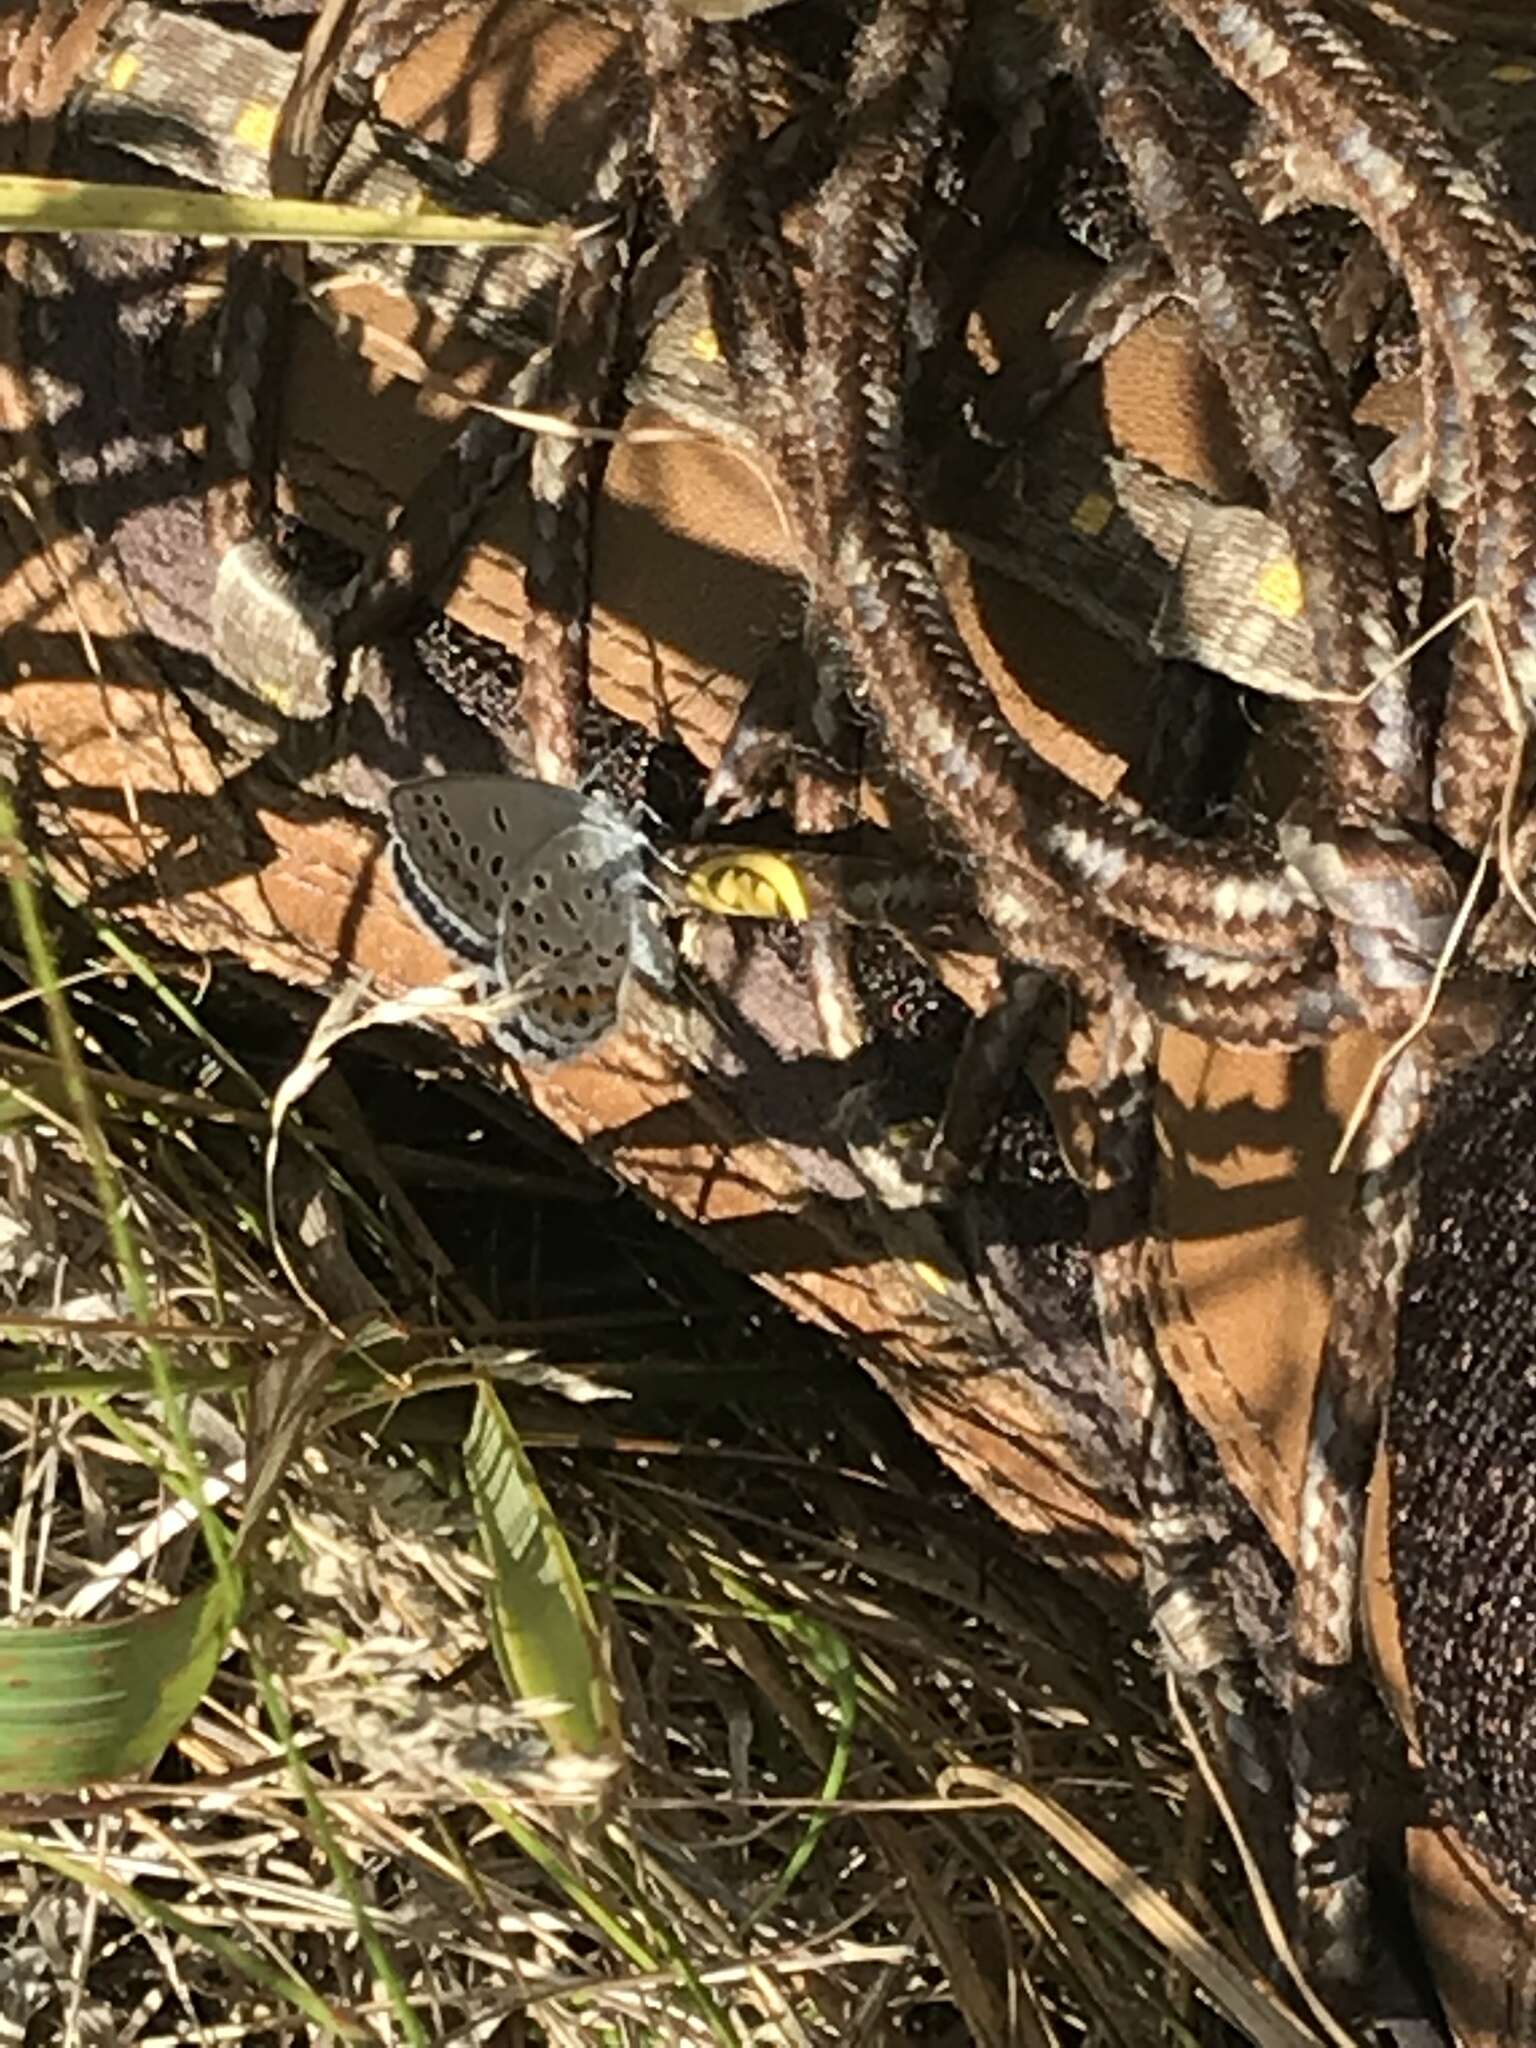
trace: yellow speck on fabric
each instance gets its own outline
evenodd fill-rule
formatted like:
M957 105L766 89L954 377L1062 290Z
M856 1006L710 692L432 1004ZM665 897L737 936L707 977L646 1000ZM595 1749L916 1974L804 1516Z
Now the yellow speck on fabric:
M278 109L274 103L262 101L251 101L243 104L232 126L232 138L243 146L258 150L269 149L276 131Z
M1299 566L1291 556L1277 558L1266 564L1258 576L1255 587L1255 597L1268 610L1280 617L1293 618L1301 613L1304 597L1303 579Z
M1070 524L1075 531L1091 537L1101 535L1112 519L1115 509L1114 501L1101 492L1090 492L1082 498L1071 515Z

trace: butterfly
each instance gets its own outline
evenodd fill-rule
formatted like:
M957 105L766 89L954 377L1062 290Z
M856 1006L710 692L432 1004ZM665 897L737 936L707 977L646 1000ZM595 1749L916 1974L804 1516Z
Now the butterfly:
M524 1063L549 1066L595 1047L623 1018L636 978L667 991L676 977L672 947L660 923L646 866L650 842L631 816L606 796L508 774L430 777L398 784L390 794L391 853L402 894L425 926L459 958L479 969L482 994L507 998L490 1030L498 1043Z

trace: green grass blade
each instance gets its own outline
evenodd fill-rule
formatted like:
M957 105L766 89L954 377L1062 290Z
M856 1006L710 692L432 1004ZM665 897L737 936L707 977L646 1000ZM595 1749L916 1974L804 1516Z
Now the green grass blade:
M37 1793L69 1790L94 1781L147 1774L198 1704L212 1678L236 1618L226 1580L217 1580L162 1610L100 1623L0 1627L0 1791Z
M852 1758L854 1740L860 1713L856 1665L845 1637L809 1615L796 1618L793 1631L814 1672L828 1687L835 1704L835 1740L817 1797L830 1803L840 1798ZM773 1910L788 1894L812 1858L831 1819L830 1812L810 1815L803 1833L782 1870L752 1912L751 1921L755 1923Z
M371 242L413 246L562 245L571 239L566 227L460 214L424 207L408 212L329 201L263 197L136 184L0 174L0 229L21 233L88 232L338 243Z
M156 1308L147 1265L130 1224L130 1212L114 1156L107 1142L65 994L58 975L27 848L22 839L11 786L0 781L0 860L34 986L42 1001L65 1099L95 1186L103 1226L119 1272L122 1288L137 1320L147 1325L154 1321ZM232 1614L241 1600L230 1565L227 1533L203 1497L200 1468L174 1364L165 1346L146 1336L144 1347L165 1422L181 1468L162 1475L195 1504L204 1540L216 1574L225 1581L224 1600Z
M543 1717L546 1732L557 1751L592 1756L615 1755L619 1745L619 1722L599 1634L575 1561L513 1426L494 1390L482 1383L465 1448L466 1468L485 1555L493 1573L489 1619L493 1648L510 1691L520 1700L561 1702L559 1708Z
M610 1945L637 1970L658 1971L663 1965L663 1954L630 1927L593 1887L584 1882L574 1862L502 1801L489 1796L482 1801L486 1812L551 1881L568 1909L584 1917Z
M834 1803L841 1795L851 1761L860 1712L857 1664L845 1635L812 1615L776 1608L763 1601L741 1575L712 1560L708 1566L730 1600L753 1620L772 1628L793 1645L820 1682L827 1687L834 1704L835 1740L817 1797ZM764 1918L785 1898L813 1856L832 1815L824 1812L811 1815L802 1835L783 1868L748 1915L749 1926Z

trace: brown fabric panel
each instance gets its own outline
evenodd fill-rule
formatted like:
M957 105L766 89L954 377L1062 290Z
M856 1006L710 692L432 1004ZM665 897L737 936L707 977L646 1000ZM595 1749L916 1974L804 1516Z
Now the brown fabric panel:
M1353 1176L1329 1173L1329 1155L1378 1049L1364 1034L1288 1058L1211 1045L1184 1033L1170 1032L1161 1063L1163 1294L1170 1322L1167 1358L1186 1399L1213 1437L1232 1476L1287 1554L1293 1549L1293 1514L1305 1452L1308 1412L1327 1322L1330 1231L1352 1196Z
M1536 2038L1536 1927L1531 1916L1502 1901L1448 1831L1413 1827L1406 1838L1415 1919L1433 1963L1436 1985L1462 2048L1527 2048Z
M1125 452L1228 500L1246 496L1247 472L1223 388L1200 351L1192 318L1183 308L1166 308L1125 339L1105 361L1101 402L1112 441Z
M592 170L610 137L623 36L590 13L535 0L467 8L421 42L384 82L380 103L384 117L461 157L502 171L520 185L547 196L553 208L565 212L587 199Z

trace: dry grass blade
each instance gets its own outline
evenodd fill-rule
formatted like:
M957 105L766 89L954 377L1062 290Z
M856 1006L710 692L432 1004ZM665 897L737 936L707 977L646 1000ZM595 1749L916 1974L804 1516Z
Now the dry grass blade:
M290 1285L314 1316L322 1323L332 1322L325 1307L316 1300L295 1266L291 1246L279 1215L278 1173L283 1130L293 1110L328 1072L336 1049L349 1038L379 1024L419 1022L423 1014L449 1000L442 991L422 990L392 1002L372 1003L359 1014L368 993L361 983L352 983L342 989L330 1002L312 1029L304 1050L272 1094L269 1111L269 1133L265 1159L265 1203L269 1233Z
M329 1332L321 1332L283 1357L271 1360L254 1379L247 1407L246 1436L248 1480L240 1544L243 1550L259 1537L265 1513L300 1449L304 1436L330 1385L342 1349Z
M565 227L459 215L425 207L409 214L333 201L268 198L127 183L108 183L0 173L0 228L17 233L171 234L202 238L443 247L529 245L562 246L571 238Z
M161 1900L126 1883L81 1858L70 1856L7 1830L0 1830L0 1853L50 1869L90 1896L98 1895L121 1908L137 1923L164 1928L221 1960L240 1978L248 1979L310 2017L330 2035L345 2040L377 2040L377 2036L349 2014L334 2007L294 1972L275 1968L213 1928L202 1925Z
M1208 1996L1245 2031L1258 2048L1322 2048L1318 2036L1270 1995L1248 1981L1198 1929L1103 1841L1060 1804L1031 1787L973 1767L958 1766L942 1774L939 1789L989 1790L1019 1809L1100 1884L1113 1893L1141 1925L1202 1987Z

